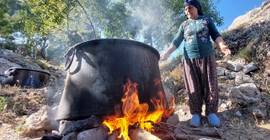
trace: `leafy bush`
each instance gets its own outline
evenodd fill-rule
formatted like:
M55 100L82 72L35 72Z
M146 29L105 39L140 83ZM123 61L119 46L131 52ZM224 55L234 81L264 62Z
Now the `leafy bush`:
M221 33L221 37L224 39L225 39L231 36L232 34L233 33L229 31L225 31Z
M235 59L239 58L243 58L248 61L252 61L253 60L251 55L251 51L248 49L244 48L240 50L239 50L235 56L234 57Z
M9 98L7 97L1 96L0 99L0 112L1 112L5 109L6 109L7 106L9 102Z

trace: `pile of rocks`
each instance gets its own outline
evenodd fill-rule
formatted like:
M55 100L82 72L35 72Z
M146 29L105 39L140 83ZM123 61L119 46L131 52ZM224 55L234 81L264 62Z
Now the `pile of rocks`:
M217 61L218 66L217 68L217 72L218 76L222 76L229 80L233 80L232 86L227 88L231 88L229 95L230 98L233 103L244 104L248 104L253 103L259 101L261 97L261 93L260 92L257 88L255 84L254 79L250 76L252 72L256 71L258 69L256 65L252 62L246 65L245 64L245 60L243 59L238 59L235 61Z

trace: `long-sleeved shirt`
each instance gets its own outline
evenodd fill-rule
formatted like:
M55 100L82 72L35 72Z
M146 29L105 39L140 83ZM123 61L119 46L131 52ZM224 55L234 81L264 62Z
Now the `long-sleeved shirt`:
M207 56L216 54L215 53L212 44L210 40L210 36L215 41L220 35L220 33L218 32L214 23L210 17L206 15L201 15L203 16L200 16L196 19L192 20L190 19L182 23L176 36L173 40L172 43L173 44L178 48L182 41L184 40L184 46L183 51L185 60L186 59L197 58L201 58Z

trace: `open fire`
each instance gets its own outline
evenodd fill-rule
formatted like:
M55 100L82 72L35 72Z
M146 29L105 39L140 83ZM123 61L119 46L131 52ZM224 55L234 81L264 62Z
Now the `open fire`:
M155 109L154 111L149 111L149 107L147 103L144 103L140 104L138 96L138 92L137 88L138 84L131 82L128 78L128 82L123 86L124 88L124 93L125 93L122 99L122 107L119 105L115 106L115 109L116 115L110 116L105 116L104 119L103 124L107 126L110 130L109 134L116 130L119 131L119 138L123 138L126 140L130 140L130 138L128 134L129 126L139 125L142 129L144 129L148 131L153 131L153 127L152 124L155 123L160 122L162 118L166 118L170 116L173 113L174 97L171 104L169 108L167 107L167 103L165 95L160 90L157 94L158 98L151 99L151 103L154 105ZM154 84L161 84L160 80L156 80Z

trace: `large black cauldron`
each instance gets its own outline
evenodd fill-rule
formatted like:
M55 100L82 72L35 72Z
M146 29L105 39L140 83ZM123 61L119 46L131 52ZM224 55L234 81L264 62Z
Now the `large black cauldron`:
M121 104L121 99L124 95L123 86L127 82L127 78L138 84L139 97L140 103L148 103L151 111L155 108L149 100L154 97L159 98L156 93L161 90L164 94L161 83L156 84L156 80L160 80L160 73L158 65L159 55L158 51L147 45L136 41L117 39L100 39L84 42L76 45L71 48L66 55L66 60L67 74L65 86L58 110L57 119L60 120L76 120L83 119L92 115L96 115L101 116L114 114L115 105Z

